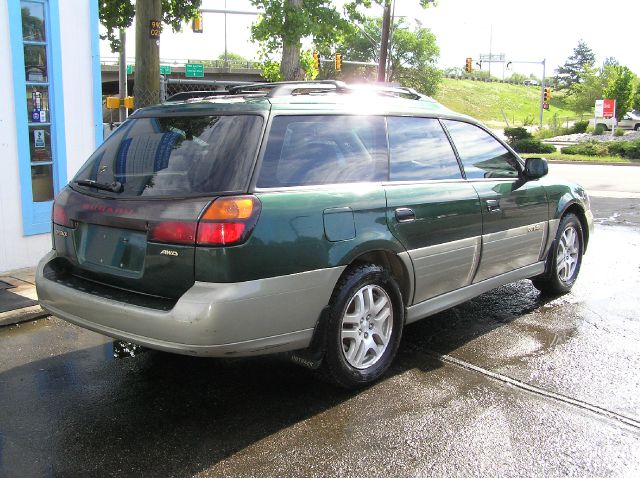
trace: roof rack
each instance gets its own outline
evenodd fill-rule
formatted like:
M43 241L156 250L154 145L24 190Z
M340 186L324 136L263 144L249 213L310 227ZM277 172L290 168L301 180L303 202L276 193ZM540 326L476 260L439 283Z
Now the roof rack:
M228 91L230 95L253 94L263 94L269 97L277 97L290 96L297 93L302 94L314 94L331 92L341 94L357 93L359 91L369 91L390 96L407 96L411 99L418 100L434 101L431 97L421 94L412 88L399 86L390 86L374 84L359 84L349 85L342 81L334 80L318 80L316 81L291 81L275 82L269 83L265 82L239 85L228 87Z
M341 92L347 92L349 88L344 82L335 80L320 80L318 81L290 81L267 83L257 83L245 85L240 85L229 89L230 94L239 94L256 92L261 90L266 93L268 97L290 96L296 92L304 90L306 93L315 92L324 92L328 91Z

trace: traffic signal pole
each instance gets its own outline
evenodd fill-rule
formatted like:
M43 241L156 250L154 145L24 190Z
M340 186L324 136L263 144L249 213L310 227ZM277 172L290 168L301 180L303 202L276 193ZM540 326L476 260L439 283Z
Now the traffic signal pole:
M540 108L539 119L539 128L542 129L543 121L543 111L544 103L545 89L546 59L543 59L541 63L542 63L543 71L541 82Z

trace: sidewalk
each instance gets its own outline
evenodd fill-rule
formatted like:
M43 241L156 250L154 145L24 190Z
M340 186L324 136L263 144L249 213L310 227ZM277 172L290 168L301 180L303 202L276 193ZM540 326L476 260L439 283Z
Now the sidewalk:
M47 316L48 314L37 303L37 296L35 286L35 268L26 268L13 271L4 272L0 272L0 326L10 325Z

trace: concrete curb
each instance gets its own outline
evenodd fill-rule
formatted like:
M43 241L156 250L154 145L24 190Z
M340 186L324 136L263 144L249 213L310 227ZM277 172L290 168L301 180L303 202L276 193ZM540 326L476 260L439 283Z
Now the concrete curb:
M39 319L51 315L44 310L38 305L7 311L0 314L0 327L5 326L13 325L24 322Z
M12 285L11 292L18 295L37 301L37 295L35 287L35 268L27 268L23 269L0 273L0 280ZM51 315L37 305L30 306L6 311L0 313L0 326L8 326L45 317Z
M640 162L636 163L612 163L608 162L588 161L578 161L556 160L548 160L549 163L562 164L569 164L588 165L592 165L615 166L627 166L636 167L640 166Z

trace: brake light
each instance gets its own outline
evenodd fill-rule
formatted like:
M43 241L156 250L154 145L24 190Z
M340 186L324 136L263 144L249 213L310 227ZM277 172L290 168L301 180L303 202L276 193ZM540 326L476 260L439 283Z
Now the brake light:
M152 227L149 233L149 241L158 242L180 244L194 244L195 240L197 223L193 222L169 221L165 221L156 224Z
M196 241L197 245L219 246L236 245L245 242L251 233L260 214L261 204L255 196L236 196L234 197L222 197L215 200L207 207L199 222Z
M52 222L59 225L71 228L75 227L72 222L67 215L65 209L61 205L54 201L52 212Z

